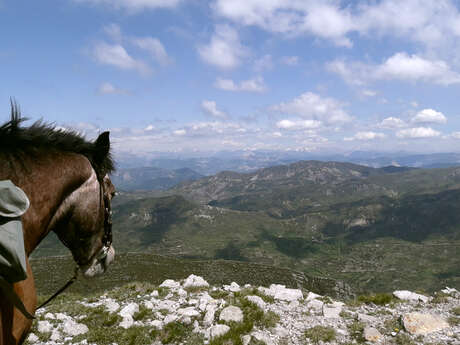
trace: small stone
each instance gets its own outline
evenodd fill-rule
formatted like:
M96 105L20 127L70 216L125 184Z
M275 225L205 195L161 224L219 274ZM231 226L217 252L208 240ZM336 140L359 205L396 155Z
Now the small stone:
M120 312L119 313L120 316L124 318L128 317L132 317L133 315L139 311L139 307L137 303L129 303L129 304L122 308Z
M47 312L49 313L47 313L44 315L45 319L56 319L56 316L55 318L54 314Z
M134 323L132 316L128 315L128 316L123 318L122 322L120 322L119 326L125 329L127 329L131 327Z
M210 338L212 339L223 335L227 333L230 329L230 327L226 325L220 324L216 325L215 325L210 328Z
M177 313L182 316L193 317L198 316L201 314L193 307L188 307L186 308L181 308L177 310Z
M306 298L306 301L310 301L321 297L323 296L316 294L312 292L309 292Z
M186 291L182 288L181 287L178 291L178 295L181 297L187 297L188 294L187 291Z
M339 302L334 302L331 304L324 304L323 307L323 316L326 318L340 318L340 314L342 310L343 303Z
M53 328L52 324L48 321L38 321L38 327L37 325L38 332L42 333L46 333L51 332L51 331Z
M241 287L235 282L233 282L229 285L224 285L224 290L233 292L237 292L241 291Z
M442 317L429 314L423 314L414 312L410 313L404 314L402 320L405 328L409 333L417 335L422 335L433 332L441 330L445 328L449 327L449 325Z
M266 304L263 299L259 296L254 295L250 295L245 297L246 299L255 304L262 309L264 309L266 308Z
M151 326L159 330L161 330L163 327L163 322L159 320L154 320L150 322Z
M208 304L206 308L206 313L203 319L203 324L206 326L211 326L214 321L216 306L212 304Z
M308 307L316 311L317 312L321 312L323 308L324 303L322 301L315 299L314 299L307 303L307 305Z
M105 304L105 308L106 308L108 312L112 313L117 311L120 307L120 306L115 300L108 298L104 304Z
M155 307L154 306L152 302L147 300L148 301L144 301L143 304L145 307L146 308L151 310Z
M374 324L378 322L379 320L378 318L370 315L359 313L358 314L358 321L365 322L365 323Z
M209 283L202 278L201 276L197 276L192 274L185 280L184 285L183 283L184 288L192 288L205 287L209 287Z
M252 337L250 336L252 335L245 335L241 337L242 343L244 345L248 345L250 342Z
M363 334L364 338L368 341L375 342L380 340L381 338L382 340L382 335L376 328L368 326L367 325L364 329Z
M30 333L27 339L28 339L28 342L32 344L37 343L39 340L38 336L33 333Z
M243 321L243 314L242 310L238 307L234 306L230 306L225 308L221 311L219 319L223 321L230 321L239 322Z
M166 316L163 321L165 325L166 324L173 322L177 320L177 315L173 314L170 314Z
M55 342L61 340L61 335L59 331L55 329L54 328L50 337L50 340L55 341Z
M180 287L180 283L175 281L171 279L166 279L161 285L160 283L160 287L163 287L172 289L176 289Z

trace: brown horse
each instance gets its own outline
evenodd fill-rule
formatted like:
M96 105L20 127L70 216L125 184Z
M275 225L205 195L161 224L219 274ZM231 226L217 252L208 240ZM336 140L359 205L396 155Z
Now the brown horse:
M114 167L110 152L109 132L103 132L95 142L89 142L76 132L65 130L59 130L52 126L38 121L29 127L20 126L23 120L16 105L12 103L11 120L0 126L0 180L9 179L26 193L30 201L30 207L22 217L25 251L28 257L41 241L50 231L54 231L62 242L70 249L74 259L83 275L89 278L103 272L114 258L114 252L111 242L111 218L110 203L115 191L108 176ZM27 319L8 301L0 294L0 345L22 344L31 326L31 321ZM26 280L14 284L14 290L21 299L29 313L34 314L36 306L36 295L33 275L27 258L28 276Z

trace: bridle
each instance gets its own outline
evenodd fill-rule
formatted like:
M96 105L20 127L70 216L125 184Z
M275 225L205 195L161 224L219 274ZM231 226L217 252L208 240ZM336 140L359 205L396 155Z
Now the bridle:
M104 176L102 179L98 177L98 181L100 186L100 195L102 196L104 209L104 233L102 239L102 246L100 250L94 255L90 258L88 262L92 262L95 257L97 261L105 260L112 244L112 216L111 203L108 195L106 192L104 182ZM62 287L36 309L38 310L46 305L63 292L71 285L77 280L80 268L78 263L75 268L75 272L73 277ZM70 249L69 245L61 239L64 245ZM31 317L25 315L29 318Z

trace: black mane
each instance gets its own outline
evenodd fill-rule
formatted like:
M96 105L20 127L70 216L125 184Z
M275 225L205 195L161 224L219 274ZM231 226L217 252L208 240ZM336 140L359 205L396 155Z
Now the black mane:
M22 127L20 124L28 119L21 117L20 109L16 103L11 101L11 120L0 126L0 153L12 154L16 154L49 150L63 151L77 153L86 156L99 176L112 172L114 169L114 163L110 153L100 161L96 146L93 142L89 142L80 134L73 130L59 129L53 125L38 121L27 127Z

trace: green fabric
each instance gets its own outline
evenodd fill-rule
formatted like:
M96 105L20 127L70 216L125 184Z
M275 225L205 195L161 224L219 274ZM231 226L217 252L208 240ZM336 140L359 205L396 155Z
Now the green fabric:
M21 221L20 216L26 211L29 206L29 200L23 191L8 180L4 181L0 181L0 275L9 282L13 283L22 280L26 279L26 267L24 241Z
M29 201L26 195L20 188L16 186L9 180L0 181L0 216L7 217L18 217L25 213L29 206Z

